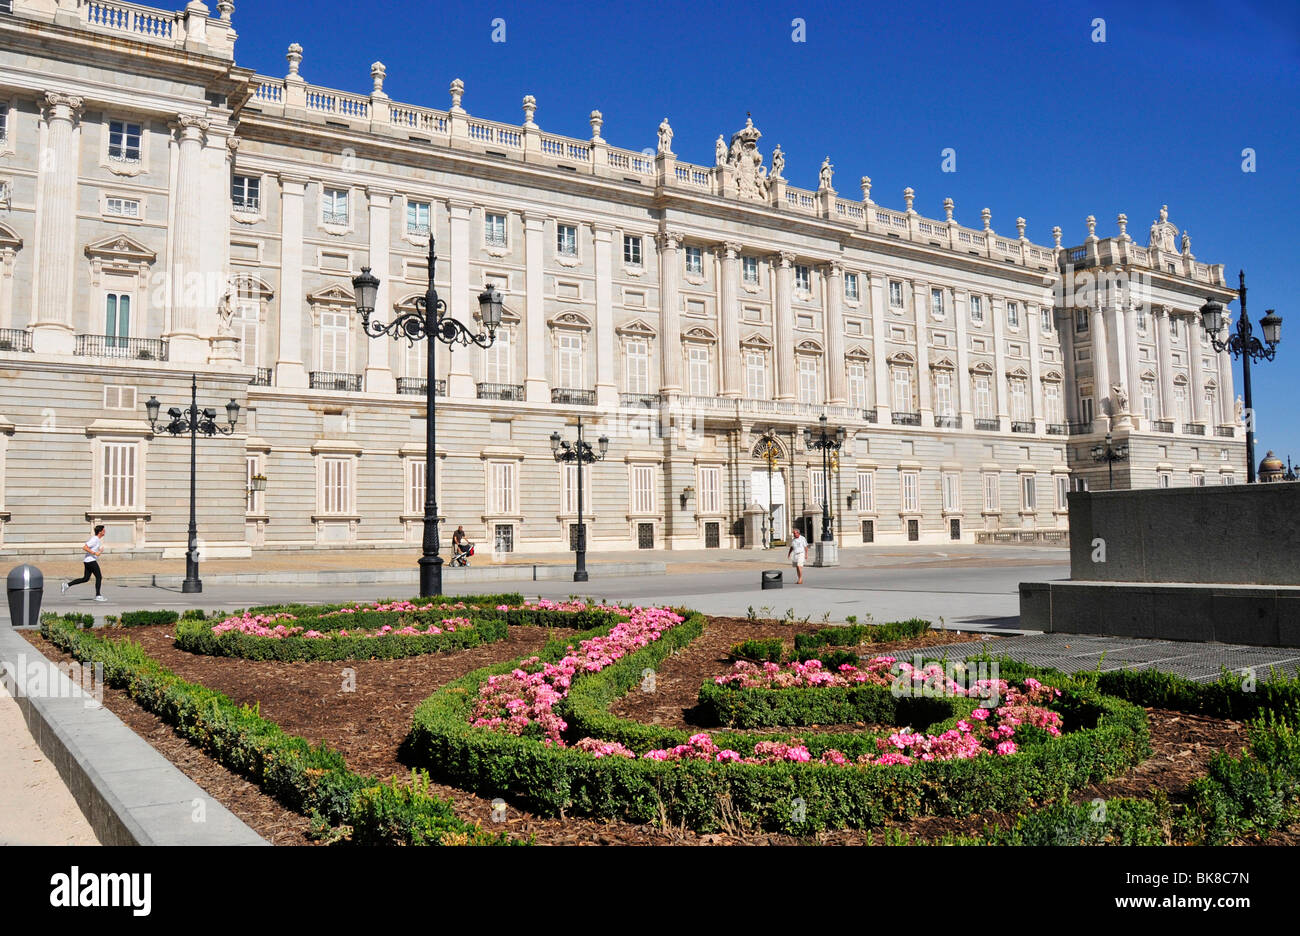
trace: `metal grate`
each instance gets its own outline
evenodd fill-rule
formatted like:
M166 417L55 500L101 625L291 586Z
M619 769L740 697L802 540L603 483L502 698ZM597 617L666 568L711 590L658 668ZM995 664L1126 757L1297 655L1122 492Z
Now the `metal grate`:
M586 524L571 523L568 528L569 532L569 549L572 551L585 551Z
M705 547L712 549L720 548L720 523L716 522L705 522Z
M350 392L361 392L362 375L327 372L314 372L309 373L309 385L311 389L317 389Z
M497 553L512 553L514 541L514 528L512 524L498 524L494 526L494 551Z
M976 418L974 421L974 429L981 431L999 431L999 421L996 419L986 419Z
M523 385L498 384L481 382L476 385L477 398L510 401L521 401L525 398Z
M950 539L954 541L959 541L961 538L961 520L954 518L950 520Z
M77 335L76 340L75 353L80 356L127 358L137 360L167 361L169 348L167 340L130 338L107 335Z
M892 423L895 425L902 425L919 426L921 422L920 412L892 412Z
M862 539L864 543L870 543L874 542L874 520L862 520Z
M397 377L396 387L398 394L424 396L427 392L428 382L427 378ZM435 396L446 397L446 379L437 379L435 383Z
M654 523L637 523L637 544L639 549L654 549Z
M551 402L572 405L595 405L596 395L594 390L590 390L567 388L551 388Z
M919 521L915 519L909 519L907 522L907 536L909 541L919 541Z

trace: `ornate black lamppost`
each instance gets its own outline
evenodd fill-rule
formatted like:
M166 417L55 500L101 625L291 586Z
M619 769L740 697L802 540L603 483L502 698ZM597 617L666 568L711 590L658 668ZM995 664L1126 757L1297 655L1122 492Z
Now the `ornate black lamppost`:
M1104 445L1100 444L1094 446L1091 453L1095 462L1106 462L1108 469L1108 490L1113 490L1113 462L1126 460L1129 456L1129 450L1127 442L1122 443L1118 446L1113 445L1111 432L1107 431Z
M578 519L576 533L576 565L573 579L576 583L589 581L586 569L586 533L583 521L584 499L583 466L603 459L608 451L609 439L603 435L598 438L598 451L594 451L589 443L584 441L582 419L580 415L577 420L577 442L571 443L562 439L558 431L551 433L550 440L555 461L563 463L577 462L577 497Z
M493 343L502 315L502 299L495 288L486 288L478 297L484 331L473 335L463 323L446 315L446 304L438 298L434 284L436 257L434 237L431 232L429 240L426 295L415 299L416 311L399 313L390 323L371 321L380 282L366 266L353 281L357 307L365 333L371 338L385 335L407 339L411 345L418 340L427 340L426 419L426 493L423 523L422 555L419 560L421 597L439 596L442 592L442 560L439 554L438 512L436 494L435 338L454 349L454 345L488 347Z
M192 374L192 395L191 406L184 410L178 407L169 408L167 414L171 421L160 427L158 421L161 405L153 395L145 404L148 419L152 430L157 433L160 429L175 436L188 432L191 440L188 546L186 556L186 575L182 585L182 593L202 593L202 585L199 570L196 512L196 444L198 432L210 437L216 434L230 435L234 432L240 408L239 404L232 398L226 407L228 426L217 425L216 410L212 408L198 409L197 404L197 376Z
M1222 326L1223 305L1211 297L1201 308L1203 326L1216 352L1226 352L1242 360L1244 393L1244 405L1247 415L1246 435L1248 483L1256 482L1256 469L1254 453L1254 419L1252 405L1251 360L1273 361L1280 338L1281 317L1269 308L1260 322L1264 343L1254 337L1246 306L1246 289L1243 271L1239 271L1239 287L1238 292L1240 311L1235 331L1222 341L1217 337Z
M809 427L804 426L804 439L806 450L811 451L818 448L822 454L823 481L822 504L822 532L820 538L822 542L832 542L834 538L830 519L829 504L831 492L831 483L829 475L828 460L831 454L839 452L845 440L846 434L844 427L839 427L832 435L827 432L827 418L824 413L819 419L820 428L816 436Z

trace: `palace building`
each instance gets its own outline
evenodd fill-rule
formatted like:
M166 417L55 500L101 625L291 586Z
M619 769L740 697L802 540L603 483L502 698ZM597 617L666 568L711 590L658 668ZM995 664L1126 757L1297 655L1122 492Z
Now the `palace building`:
M418 544L425 496L426 348L363 333L351 281L366 266L380 279L375 319L410 311L426 290L429 237L437 239L436 287L452 315L474 330L478 292L491 285L504 296L503 322L490 349L437 347L439 506L449 528L462 524L483 555L565 550L577 519L575 466L556 463L548 439L582 417L588 437L609 436L608 457L585 469L590 547L605 550L757 546L746 511L781 538L828 499L839 544L1061 539L1067 527L1066 491L1107 482L1091 451L1109 432L1130 457L1113 465L1116 487L1244 482L1244 439L1228 356L1212 353L1197 312L1208 297L1231 301L1222 266L1199 263L1163 208L1141 247L1120 214L1113 236L1099 237L1092 216L1080 246L1033 244L1020 217L999 233L987 208L978 227L919 213L907 188L900 209L874 202L869 178L845 187L832 165L792 167L752 121L717 138L713 166L679 162L667 117L645 151L607 143L596 110L586 140L552 135L533 96L523 97L521 124L472 117L472 89L452 80L446 110L395 102L384 93L385 66L374 64L368 95L310 85L302 47L288 46L286 75L268 78L237 65L232 2L174 12L99 0L0 0L0 549L27 554L62 551L83 540L87 522L107 523L112 545L144 554L181 555L188 516L189 440L151 431L144 402L186 407L194 373L201 407L242 406L235 434L198 440L199 517L206 557L248 555L254 550ZM799 433L823 416L847 438L827 473ZM795 187L786 175L818 180L816 190Z

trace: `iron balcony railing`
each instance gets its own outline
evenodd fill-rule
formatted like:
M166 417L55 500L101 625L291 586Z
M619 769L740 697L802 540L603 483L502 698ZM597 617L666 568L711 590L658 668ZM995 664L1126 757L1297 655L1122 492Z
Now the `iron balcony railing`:
M892 424L899 425L920 426L921 422L921 417L919 412L894 412L892 415Z
M423 396L427 394L428 378L408 377L397 378L396 387L398 394ZM435 397L445 397L447 392L447 383L445 379L436 379L434 389Z
M1093 421L1087 421L1085 422L1072 422L1068 424L1070 435L1079 435L1088 434L1093 431Z
M127 358L135 360L167 361L169 344L166 339L129 338L105 335L76 335L75 353L80 356Z
M625 408L636 408L655 409L659 407L661 400L659 394L643 393L620 393L620 407Z
M309 384L311 389L317 389L348 392L361 392L362 375L330 372L318 372L314 371L309 373Z
M508 401L524 401L524 390L523 385L504 384L480 382L476 386L477 398Z
M1183 423L1183 433L1204 436L1206 433L1206 428L1204 424L1192 423Z
M878 412L873 408L863 410L863 417L866 422L873 423L878 423Z
M1033 421L1013 421L1011 424L1011 432L1032 433L1035 431L1035 425Z
M1046 427L1047 434L1052 435L1068 435L1069 431L1069 424L1065 423L1048 423Z
M9 351L28 352L32 351L31 336L29 332L23 329L0 329L0 351Z
M999 419L975 418L974 423L975 429L979 431L999 431Z
M1174 424L1172 420L1151 420L1152 429L1157 432L1174 433Z
M551 388L551 402L570 405L581 405L594 406L596 402L596 394L594 390L590 390L570 388Z
M959 415L936 415L934 420L936 428L953 428L960 429L962 425L962 417Z
M1219 437L1230 438L1234 438L1234 428L1231 426L1215 426L1215 435Z
M272 368L257 368L256 376L252 382L253 386L272 386Z

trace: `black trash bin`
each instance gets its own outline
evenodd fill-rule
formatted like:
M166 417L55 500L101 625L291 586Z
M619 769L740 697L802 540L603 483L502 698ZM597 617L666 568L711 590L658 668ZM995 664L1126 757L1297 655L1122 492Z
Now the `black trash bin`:
M783 589L783 574L782 570L764 570L761 574L761 590Z
M43 574L38 568L25 564L10 570L7 580L10 618L12 626L38 627L43 591Z

